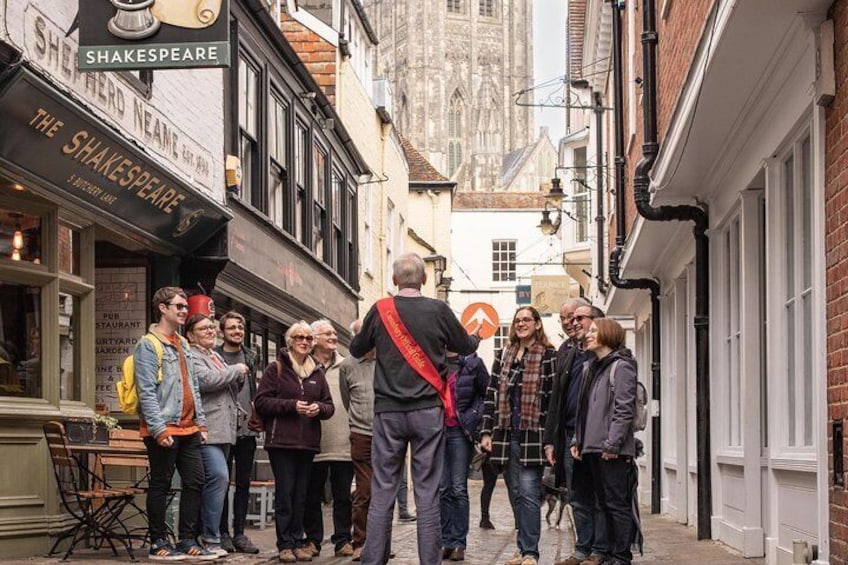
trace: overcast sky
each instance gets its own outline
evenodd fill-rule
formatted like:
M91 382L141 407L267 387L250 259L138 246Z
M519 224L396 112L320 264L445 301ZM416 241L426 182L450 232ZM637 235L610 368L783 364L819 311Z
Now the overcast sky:
M551 96L561 96L563 83L553 80L565 74L565 40L566 0L533 0L534 8L534 85L550 84L546 87L539 88L535 91L537 103ZM562 108L535 108L536 136L540 126L548 126L550 137L555 146L560 138L564 136L565 128L565 114Z

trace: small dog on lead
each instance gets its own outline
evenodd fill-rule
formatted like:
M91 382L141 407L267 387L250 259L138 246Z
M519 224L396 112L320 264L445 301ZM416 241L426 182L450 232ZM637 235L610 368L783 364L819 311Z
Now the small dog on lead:
M567 506L570 511L569 498L569 493L567 487L555 487L555 477L549 468L546 468L542 480L542 498L547 504L548 508L545 517L546 522L549 528L560 529L562 518ZM567 518L571 521L570 513Z

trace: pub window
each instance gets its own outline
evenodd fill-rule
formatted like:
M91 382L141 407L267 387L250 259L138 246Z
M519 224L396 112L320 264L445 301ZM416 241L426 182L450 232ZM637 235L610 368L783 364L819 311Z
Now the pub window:
M347 192L347 204L345 208L345 214L346 218L345 225L345 234L347 245L347 250L346 257L347 261L346 272L346 279L351 285L355 286L359 276L356 251L357 228L356 221L357 216L356 211L356 192L353 186L349 184Z
M268 209L268 216L273 223L283 229L290 230L291 226L286 217L286 206L288 202L288 177L286 168L287 158L286 136L288 129L288 106L282 97L273 91L269 99L269 129L268 138L270 165L270 175Z
M295 130L295 146L294 148L296 193L295 196L295 218L294 235L301 243L306 243L307 232L304 228L304 224L307 216L306 211L307 202L306 197L306 173L308 138L308 130L301 122L297 122Z
M42 398L41 351L41 287L4 281L0 283L0 395L34 398Z
M259 71L242 54L239 59L238 80L239 136L239 153L242 169L242 197L246 202L258 207L261 200L257 193L262 188L258 173L258 123L259 101L258 97L259 83Z
M325 240L327 227L327 188L326 183L327 177L326 173L327 155L321 148L316 145L313 148L313 201L314 207L313 211L312 246L312 251L316 258L320 259L324 259Z
M331 266L344 278L345 257L347 250L343 232L344 228L345 217L343 213L345 193L344 185L342 176L340 172L334 169L332 174L331 191L331 203L332 211L331 215L333 244L330 253L332 260Z

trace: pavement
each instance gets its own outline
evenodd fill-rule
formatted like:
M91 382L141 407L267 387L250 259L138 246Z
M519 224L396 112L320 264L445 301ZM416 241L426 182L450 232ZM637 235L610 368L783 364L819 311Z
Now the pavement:
M697 541L695 530L663 516L651 515L643 508L644 555L635 557L633 563L672 563L680 565L758 565L765 562L761 559L746 559L720 543L711 541ZM513 554L516 548L511 513L503 480L499 481L492 500L491 518L496 530L483 530L479 528L479 494L483 482L471 480L469 484L471 503L471 527L469 532L465 563L476 565L493 565L505 563ZM552 565L556 560L567 557L573 549L573 537L567 515L563 516L561 529L547 527L543 513L540 565ZM264 530L253 528L246 533L263 552L258 555L235 554L214 562L219 563L252 565L277 562L273 523ZM401 524L396 522L393 531L393 548L396 555L389 565L418 565L415 523ZM128 562L128 557L124 551L114 558L108 550L95 551L80 549L69 558L68 563L83 563L95 565ZM318 564L337 565L351 563L350 558L334 558L332 545L325 543L322 547L322 554L312 562ZM23 564L38 565L57 564L59 558L33 557L26 559L0 559L0 565ZM325 532L332 532L331 509L328 505L325 509ZM140 562L147 562L146 551L142 548L136 552Z

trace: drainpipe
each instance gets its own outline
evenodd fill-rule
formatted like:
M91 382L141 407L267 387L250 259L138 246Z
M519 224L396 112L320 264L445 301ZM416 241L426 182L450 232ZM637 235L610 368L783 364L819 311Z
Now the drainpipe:
M697 502L698 506L697 527L698 539L711 539L711 511L712 507L711 484L709 350L709 261L708 215L706 210L698 206L683 205L655 207L651 205L649 189L650 181L649 174L656 160L659 149L657 129L657 119L656 56L658 37L656 29L656 11L655 0L645 0L643 4L643 30L641 36L643 48L643 85L644 133L643 156L637 165L634 177L634 196L637 209L642 216L650 221L692 221L695 241L696 296L694 322L696 346L696 415L697 471Z
M613 286L622 289L644 289L650 291L651 307L651 386L653 405L659 407L661 395L661 322L659 297L661 288L657 280L646 278L624 279L620 277L620 262L624 251L626 226L626 208L625 189L626 161L624 155L624 113L622 61L622 14L625 3L611 0L613 15L613 58L615 157L616 228L615 247L609 257L609 279ZM660 410L655 410L652 417L651 436L651 514L660 514L662 492L661 419Z
M594 92L594 111L596 119L596 176L597 180L596 195L596 214L597 266L597 286L600 293L605 295L607 291L607 285L604 279L604 228L605 224L604 211L604 183L603 156L604 152L603 137L603 117L604 107L600 92Z

